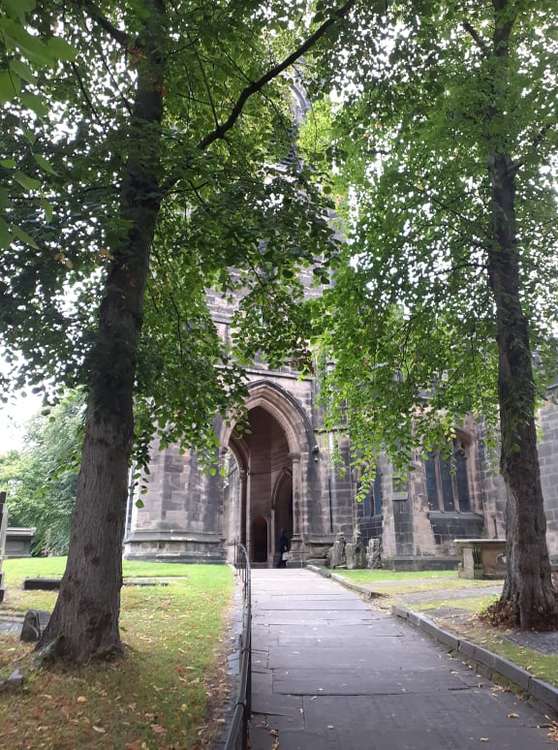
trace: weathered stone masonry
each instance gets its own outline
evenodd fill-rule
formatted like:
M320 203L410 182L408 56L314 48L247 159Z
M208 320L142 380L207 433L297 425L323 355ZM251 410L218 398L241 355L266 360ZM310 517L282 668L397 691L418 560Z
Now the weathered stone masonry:
M194 453L181 454L175 446L162 450L153 445L148 492L140 509L130 500L125 549L127 558L220 561L232 558L234 542L245 543L255 564L277 565L280 530L285 530L293 542L290 564L302 564L311 560L323 561L338 532L350 539L358 525L365 545L370 538L381 539L383 564L403 569L443 567L456 564L455 538L504 537L505 491L497 470L498 460L485 445L482 425L469 418L460 428L454 447L453 470L441 455L433 455L428 462L416 460L413 471L402 481L385 458L380 461L375 484L364 504L355 502L357 486L350 468L349 445L342 445L343 469L333 462L335 436L326 430L317 401L317 382L287 367L272 371L260 362L247 370L249 433L241 437L223 419L216 422L226 476L209 476L200 470ZM558 407L550 401L540 410L540 460L548 524L548 538L551 554L558 557ZM233 307L216 294L210 294L212 314L222 336L228 338Z

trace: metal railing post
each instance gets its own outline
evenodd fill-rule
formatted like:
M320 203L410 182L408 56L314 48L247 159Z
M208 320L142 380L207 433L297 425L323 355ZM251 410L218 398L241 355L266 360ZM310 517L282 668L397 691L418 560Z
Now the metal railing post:
M235 573L241 582L242 590L242 628L240 636L239 681L239 691L234 709L229 732L225 744L225 750L245 750L248 746L248 734L251 709L251 568L246 548L242 544L235 542L234 561Z

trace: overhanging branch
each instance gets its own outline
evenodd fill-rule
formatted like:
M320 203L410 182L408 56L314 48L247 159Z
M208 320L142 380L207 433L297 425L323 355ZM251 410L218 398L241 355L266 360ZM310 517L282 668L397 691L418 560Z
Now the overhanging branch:
M130 37L123 31L117 28L100 10L91 0L81 0L81 4L89 15L94 20L116 41L127 48L130 42Z
M349 0L345 4L333 12L331 16L293 52L255 81L246 86L242 91L226 120L198 142L198 149L204 151L214 142L223 138L226 134L235 124L241 115L244 107L250 97L262 90L265 86L297 61L319 41L332 27L346 16L358 0Z
M468 21L464 21L463 24L464 29L468 32L475 42L480 49L481 52L486 56L490 56L490 48L488 44L472 25Z

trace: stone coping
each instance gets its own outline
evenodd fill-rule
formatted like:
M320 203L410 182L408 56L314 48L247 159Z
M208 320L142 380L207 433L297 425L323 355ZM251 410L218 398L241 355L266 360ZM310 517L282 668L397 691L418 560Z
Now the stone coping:
M12 527L8 526L6 530L6 541L11 540L31 540L34 536L36 532L36 528L32 527Z
M474 539L454 539L453 543L457 545L473 544L494 545L501 545L506 543L506 539L493 539L495 538L487 539L480 538Z
M168 586L170 581L179 580L186 580L186 576L142 577L135 576L123 577L123 586L136 586L140 587L159 586ZM25 578L22 586L24 590L29 591L41 590L48 591L54 591L59 590L62 579L61 577L34 577L32 578Z
M526 693L533 699L542 703L554 712L558 714L558 688L536 677L529 672L505 658L494 653L466 639L460 637L441 627L425 615L398 605L392 605L392 614L406 621L451 650L463 655L466 660L476 663L488 678L497 675L504 678Z

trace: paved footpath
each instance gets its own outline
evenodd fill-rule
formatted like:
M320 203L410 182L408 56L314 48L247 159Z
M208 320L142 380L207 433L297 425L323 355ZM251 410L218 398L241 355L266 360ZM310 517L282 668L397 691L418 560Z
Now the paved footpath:
M406 624L378 610L338 584L305 570L254 570L253 577L253 715L251 726L251 750L457 750L491 748L499 750L556 750L558 743L549 740L545 729L538 726L549 722L542 714L510 693L504 692Z

